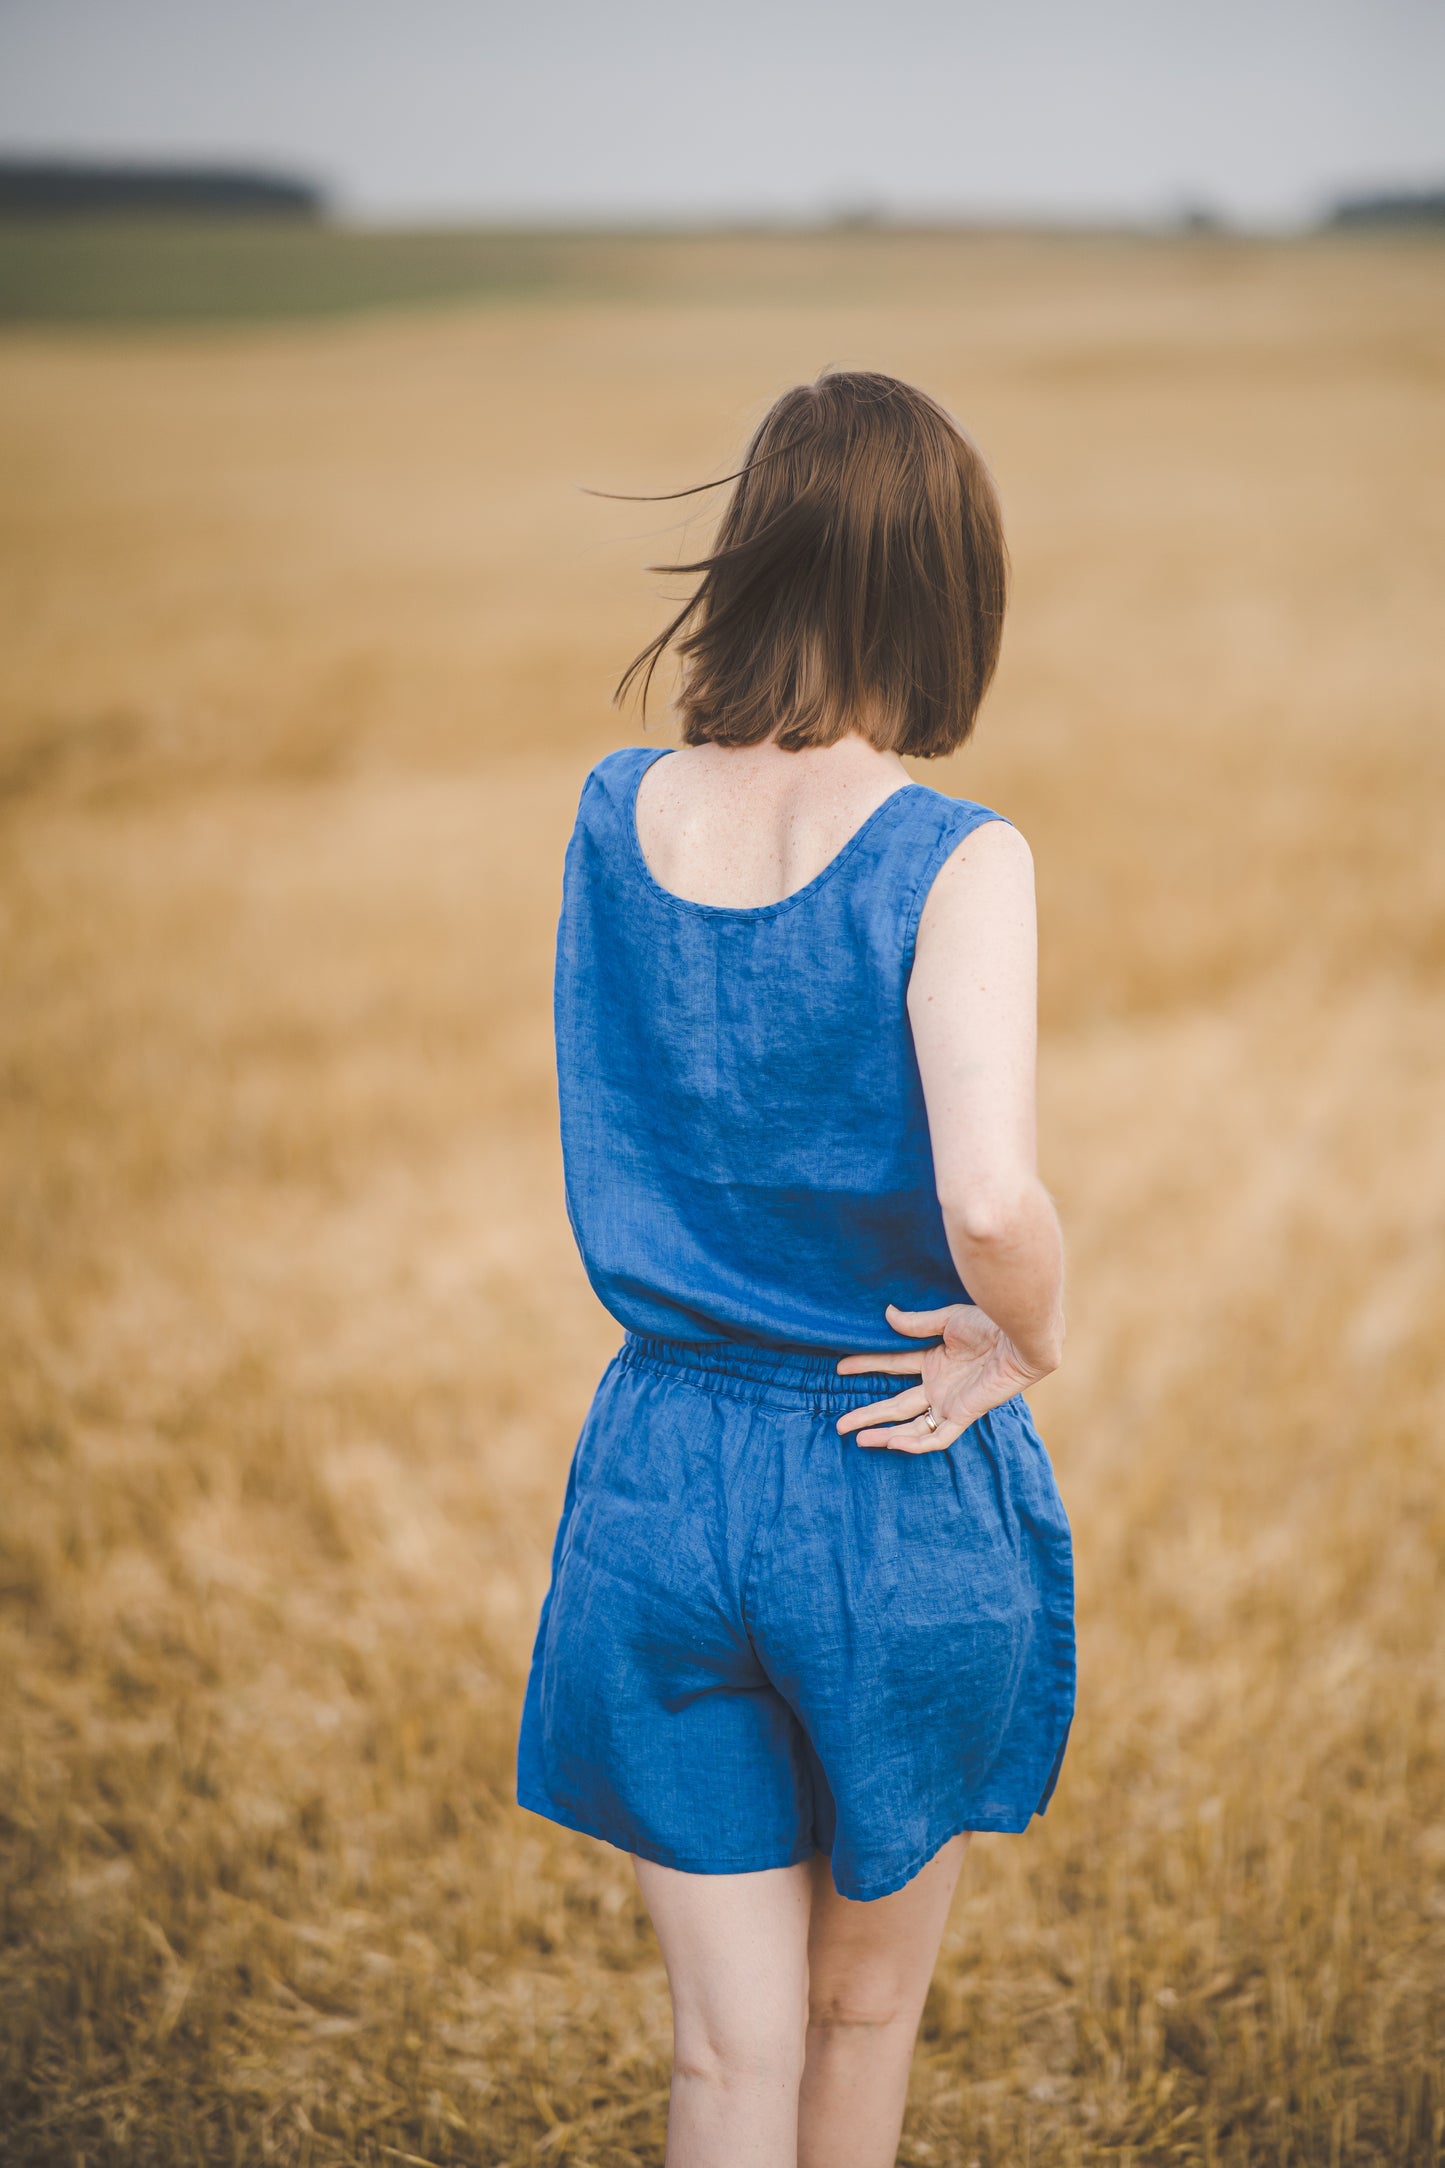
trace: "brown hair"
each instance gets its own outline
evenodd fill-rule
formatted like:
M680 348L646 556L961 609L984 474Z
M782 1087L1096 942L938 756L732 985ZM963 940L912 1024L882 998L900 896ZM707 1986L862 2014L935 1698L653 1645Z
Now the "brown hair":
M1009 565L996 492L980 454L936 401L899 379L872 372L838 371L784 393L765 416L746 452L711 553L692 564L648 568L702 576L689 602L632 662L616 689L619 702L640 679L644 707L655 667L674 641L681 663L679 704L684 742L753 745L774 737L785 751L830 744L854 729L883 749L927 758L950 753L969 736L999 657Z

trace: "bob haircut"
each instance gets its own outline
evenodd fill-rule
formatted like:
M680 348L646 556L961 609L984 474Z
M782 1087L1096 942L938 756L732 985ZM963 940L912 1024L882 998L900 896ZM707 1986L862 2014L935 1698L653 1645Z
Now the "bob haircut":
M739 471L711 553L694 563L648 569L702 576L689 602L631 663L616 689L619 703L640 680L643 709L656 665L673 644L680 659L679 706L683 743L747 746L773 739L785 751L828 745L855 730L880 749L927 758L950 754L967 740L999 658L1009 570L997 494L979 453L935 400L899 379L872 372L837 371L782 394L757 428Z

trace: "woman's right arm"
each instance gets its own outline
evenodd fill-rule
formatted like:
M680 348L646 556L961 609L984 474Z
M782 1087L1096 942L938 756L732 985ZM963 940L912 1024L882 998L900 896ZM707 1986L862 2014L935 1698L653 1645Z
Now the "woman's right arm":
M907 1007L927 1108L938 1193L951 1254L974 1304L919 1314L887 1310L894 1330L944 1341L938 1349L845 1359L839 1370L923 1371L925 1385L888 1403L897 1428L877 1429L875 1408L854 1411L839 1427L858 1430L859 1442L922 1449L945 1445L977 1416L1058 1366L1064 1338L1062 1237L1052 1202L1038 1177L1036 1159L1036 920L1032 857L1025 839L1009 824L993 820L974 830L947 860L932 886L920 923ZM927 1401L943 1422L935 1434L919 1419Z

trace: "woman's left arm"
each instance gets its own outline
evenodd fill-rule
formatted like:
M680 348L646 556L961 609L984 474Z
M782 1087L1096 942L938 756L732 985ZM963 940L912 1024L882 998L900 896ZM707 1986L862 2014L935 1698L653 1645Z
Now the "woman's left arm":
M907 1004L927 1109L938 1194L951 1254L973 1303L920 1314L887 1308L895 1331L942 1342L916 1354L897 1349L843 1359L838 1370L923 1374L923 1386L844 1416L838 1428L859 1433L859 1442L922 1451L946 1445L981 1414L1058 1366L1063 1342L1063 1250L1058 1218L1036 1168L1036 922L1032 857L1025 839L1009 824L993 820L974 830L947 860L933 884L921 919ZM930 1431L924 1411L930 1406L940 1427ZM883 1409L892 1428L876 1427Z

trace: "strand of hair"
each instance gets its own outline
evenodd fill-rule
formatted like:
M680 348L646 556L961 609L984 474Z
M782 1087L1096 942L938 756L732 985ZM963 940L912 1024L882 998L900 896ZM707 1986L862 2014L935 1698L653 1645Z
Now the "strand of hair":
M822 432L816 429L807 435L790 441L756 457L734 472L686 489L661 493L628 493L604 491L578 484L581 493L612 501L655 503L674 501L709 491L743 479L765 464L787 453L803 449Z

